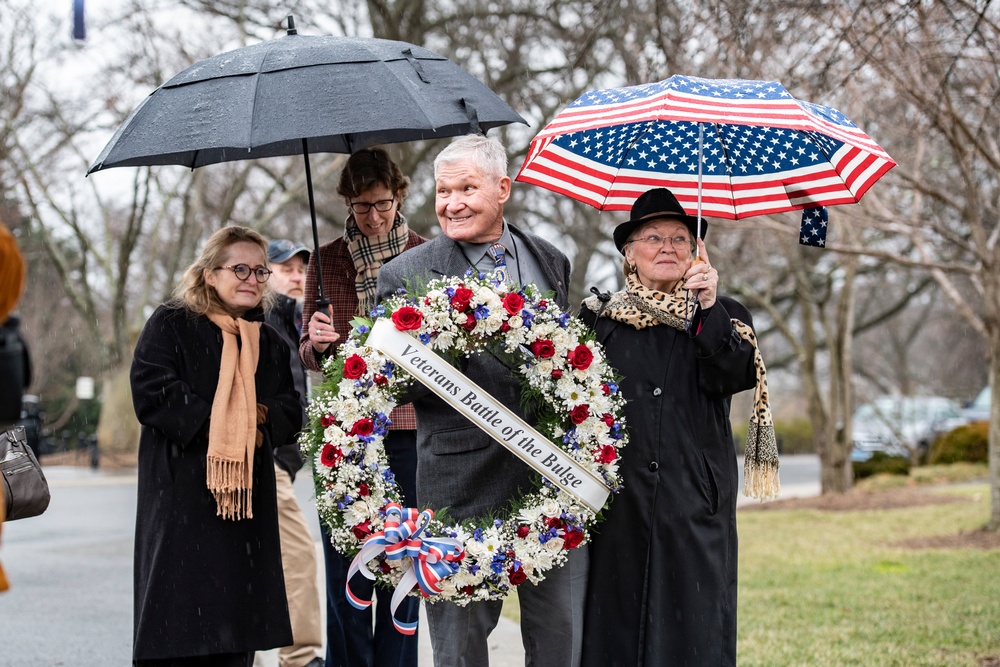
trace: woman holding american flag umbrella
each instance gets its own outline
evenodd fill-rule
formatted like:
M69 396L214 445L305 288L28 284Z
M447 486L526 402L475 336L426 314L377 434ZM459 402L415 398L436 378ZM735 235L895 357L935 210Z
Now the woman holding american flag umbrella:
M747 309L737 301L717 294L719 273L710 262L704 244L705 222L687 214L670 190L656 187L635 199L629 219L616 227L613 240L625 259L626 289L585 300L580 317L593 327L611 363L622 376L620 391L628 401L624 412L631 442L620 468L625 485L591 543L582 666L631 665L735 665L737 556L736 516L737 467L729 416L730 396L755 387L755 408L748 437L745 474L748 494L763 498L778 493L777 451L767 398L765 370Z

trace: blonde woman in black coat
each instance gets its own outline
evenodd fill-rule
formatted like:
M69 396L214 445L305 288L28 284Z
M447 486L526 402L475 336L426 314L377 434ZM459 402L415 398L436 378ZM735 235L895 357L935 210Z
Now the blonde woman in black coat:
M735 300L717 295L718 271L710 264L694 217L688 216L669 190L656 188L637 198L629 219L614 231L614 241L625 258L626 289L613 295L586 299L580 316L595 329L621 379L620 390L628 402L624 412L630 439L620 462L624 489L614 500L591 542L583 650L583 667L733 667L736 663L737 541L735 513L738 475L729 415L731 395L758 386L767 394L749 312ZM774 444L765 397L757 432ZM754 478L776 476L776 448L766 470L752 470ZM694 262L696 246L703 261Z
M289 368L287 345L275 330L262 325L266 282L269 277L265 240L255 231L241 227L226 227L212 235L198 259L188 269L174 299L156 309L138 339L131 370L131 383L135 412L142 426L138 466L138 500L135 547L134 666L176 666L249 667L255 651L292 644L280 557L272 447L288 442L301 427L302 411Z

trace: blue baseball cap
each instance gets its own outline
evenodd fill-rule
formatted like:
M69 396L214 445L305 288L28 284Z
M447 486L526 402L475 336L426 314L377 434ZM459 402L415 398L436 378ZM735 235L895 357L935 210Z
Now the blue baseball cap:
M305 245L285 239L278 239L270 242L268 246L268 260L272 263L282 263L288 260L295 255L300 254L305 254L304 261L308 262L311 252Z

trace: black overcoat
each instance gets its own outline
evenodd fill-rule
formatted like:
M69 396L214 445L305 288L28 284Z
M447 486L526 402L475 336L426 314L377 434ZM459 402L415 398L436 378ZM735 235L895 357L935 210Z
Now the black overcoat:
M131 369L131 385L136 416L142 425L138 464L138 493L134 569L134 659L149 659L246 652L292 644L279 547L272 443L285 444L301 426L301 406L290 375L287 346L272 328L261 326L259 361L255 377L258 402L268 406L264 445L256 450L253 469L253 518L236 521L216 517L216 502L206 486L208 423L219 374L222 346L221 330L207 318L173 305L160 306L148 320L137 342ZM246 319L263 319L260 311L250 311Z
M584 307L580 316L596 329L598 339L605 347L609 361L623 377L620 388L628 402L624 410L630 439L620 461L624 490L614 498L591 543L583 655L583 667L713 667L736 664L737 540L735 510L738 475L729 415L730 395L755 386L753 348L733 331L731 316L752 325L748 311L735 300L722 297L703 316L697 337L663 324L639 330L604 317L594 322L594 313Z

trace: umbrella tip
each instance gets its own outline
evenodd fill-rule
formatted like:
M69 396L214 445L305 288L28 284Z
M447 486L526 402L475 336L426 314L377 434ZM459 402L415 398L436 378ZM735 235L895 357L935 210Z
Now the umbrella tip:
M287 35L297 35L297 30L294 24L294 15L288 15L287 18L288 27L287 28Z

